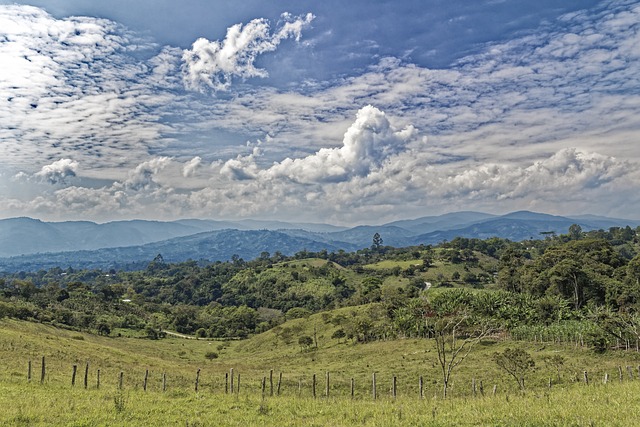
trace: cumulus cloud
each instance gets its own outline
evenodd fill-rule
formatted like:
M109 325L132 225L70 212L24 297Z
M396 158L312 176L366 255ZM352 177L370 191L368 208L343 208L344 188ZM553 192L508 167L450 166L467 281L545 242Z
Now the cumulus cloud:
M70 159L61 159L51 164L43 166L41 170L34 175L35 177L46 181L52 184L64 183L68 178L76 176L76 172L79 166L78 162Z
M197 156L191 160L184 165L183 168L183 177L187 178L195 175L195 173L202 163L202 161L201 157Z
M154 175L155 175L169 165L171 159L167 157L159 157L139 164L135 169L129 172L128 177L124 182L125 187L135 190L141 190L155 187L158 184L154 180Z
M577 194L582 198L585 191L597 190L618 179L631 178L637 165L597 153L581 151L575 148L567 148L525 167L506 164L486 164L448 176L442 176L433 184L434 194L441 196L466 196L474 198L490 198L499 200L528 198L529 197L558 201L570 199L572 194Z
M382 111L370 105L359 110L355 121L344 134L342 146L337 148L322 148L314 154L303 158L294 159L288 158L259 173L266 179L285 178L298 183L316 183L345 181L355 176L365 176L374 168L378 168L393 155L402 152L410 142L416 138L417 132L413 125L397 131ZM258 174L254 159L258 153L254 152L252 155L233 159L226 162L221 172L236 179L246 179L255 178Z
M50 184L65 184L69 178L75 178L79 163L74 160L68 159L61 159L43 167L39 171L32 175L37 179ZM13 177L18 180L23 179L30 179L29 175L24 172L20 172Z
M224 41L210 41L204 38L200 38L194 42L191 49L183 51L183 74L185 86L189 89L200 90L209 89L215 91L224 90L229 87L233 78L247 79L253 77L266 77L268 74L266 70L255 67L255 61L258 55L276 50L279 45L284 39L293 38L298 42L304 27L308 26L315 17L310 12L304 16L293 17L290 13L286 13L281 16L285 23L271 34L269 22L265 19L254 19L245 25L237 24L228 28Z

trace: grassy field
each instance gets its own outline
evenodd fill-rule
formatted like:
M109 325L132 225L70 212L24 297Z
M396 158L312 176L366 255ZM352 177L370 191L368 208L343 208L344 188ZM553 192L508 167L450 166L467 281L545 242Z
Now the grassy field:
M477 426L636 426L640 411L640 382L627 382L604 385L574 385L568 388L536 393L498 395L481 398L454 398L445 401L431 398L420 400L404 397L393 400L388 398L352 400L340 397L318 398L287 396L266 397L241 391L239 395L231 395L181 391L159 392L126 391L120 392L112 389L88 390L49 384L4 383L0 384L0 424L10 426L48 426L52 425L73 426L237 426L260 425L297 426Z
M433 344L427 340L409 339L358 344L342 339L330 338L336 327L331 321L334 317L366 308L343 309L288 322L278 329L241 341L227 342L170 338L155 341L136 338L111 338L58 329L44 325L4 319L0 321L0 416L0 425L65 425L82 426L115 425L436 425L634 425L640 411L640 384L637 367L640 363L640 355L634 352L613 352L600 356L589 350L565 345L503 341L497 337L477 346L468 358L454 373L450 399L441 400L441 377ZM523 396L514 381L499 370L490 356L509 346L522 348L530 352L536 363L536 369L527 378L527 390ZM239 394L225 394L225 377L233 367L236 393L237 375L241 374ZM316 336L319 348L303 349L298 344L298 336ZM556 367L545 364L545 356L560 355L565 359L558 376ZM269 374L272 369L275 388L282 371L281 396L270 396ZM378 400L371 397L371 380L376 372ZM41 357L46 359L45 384L40 384ZM397 377L397 399L390 396L393 376ZM419 398L418 379L424 377L424 399ZM73 365L78 366L75 386L70 385ZM329 397L325 396L326 372L330 373ZM31 360L33 378L27 383L27 368ZM312 395L312 377L316 374L316 400ZM86 391L83 382L87 361L89 369ZM261 385L265 377L267 398L262 398ZM118 387L120 371L124 373L123 390ZM167 391L162 391L162 374L167 377ZM588 371L590 385L583 383L583 371ZM471 387L473 378L479 390L474 397ZM618 381L618 367L623 367L623 382ZM195 379L199 369L199 391L195 393ZM351 399L351 379L355 384L355 399ZM143 391L144 377L148 370L147 392ZM610 382L602 385L604 374L609 374ZM633 381L627 375L626 366L632 369ZM553 378L554 387L548 390L548 378ZM217 358L210 360L205 355L216 352ZM100 372L100 389L96 386L98 368ZM480 396L480 380L484 387L484 396Z

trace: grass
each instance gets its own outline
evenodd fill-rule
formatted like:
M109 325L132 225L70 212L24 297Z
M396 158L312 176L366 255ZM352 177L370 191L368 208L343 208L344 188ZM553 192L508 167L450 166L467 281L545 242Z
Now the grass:
M632 425L640 407L639 355L634 352L612 352L601 356L575 346L506 341L496 338L478 345L454 373L450 400L440 399L441 381L434 346L429 340L405 339L357 344L347 340L330 338L337 327L331 322L337 316L348 316L367 307L339 309L282 324L291 332L290 343L284 342L281 331L273 330L244 341L225 342L171 338L156 341L127 337L111 338L58 329L44 325L5 319L0 321L0 408L0 425L191 425L590 425ZM528 390L523 397L517 389L515 382L498 369L491 359L492 352L504 350L507 346L523 348L532 354L537 368L526 379ZM274 370L274 383L283 372L282 394L262 400L261 381ZM225 395L225 375L232 369L241 375L240 395ZM298 336L316 334L319 349L303 350L298 344ZM555 367L545 365L544 358L558 354L565 358L558 381ZM485 397L472 396L471 380L483 381ZM372 372L376 372L379 399L373 403L371 396ZM47 374L43 386L39 382L41 356L46 356ZM418 399L418 376L424 376L425 400ZM390 391L393 376L397 377L398 397L393 401ZM330 373L330 398L324 397L326 371ZM79 365L75 388L70 385L73 364ZM83 386L85 362L91 364L87 388ZM312 399L311 386L313 373L317 379L317 399ZM124 373L124 391L117 390L120 371ZM32 381L27 383L27 364L32 360ZM194 392L196 372L201 369L198 394ZM355 400L350 399L350 381L355 380ZM633 367L634 381L628 381L626 366ZM213 350L220 355L217 359L209 360L204 356ZM162 373L167 374L167 392L162 392ZM582 381L586 369L592 382L587 387ZM624 369L624 382L618 382L618 366ZM142 389L146 370L149 374L146 393ZM97 389L97 369L101 369L101 386ZM549 377L555 380L551 391L546 387ZM610 384L602 385L605 372L609 375ZM494 385L498 388L496 396L490 396Z
M242 393L235 395L206 393L150 392L133 391L120 393L112 390L83 390L51 385L0 383L1 424L9 426L48 426L52 425L73 426L151 426L160 425L217 426L264 425L293 426L448 426L452 425L467 426L483 425L488 426L622 426L635 425L640 414L640 381L615 384L586 386L575 385L567 389L538 393L500 395L481 398L428 399L398 398L362 399L284 396L263 398L257 394Z

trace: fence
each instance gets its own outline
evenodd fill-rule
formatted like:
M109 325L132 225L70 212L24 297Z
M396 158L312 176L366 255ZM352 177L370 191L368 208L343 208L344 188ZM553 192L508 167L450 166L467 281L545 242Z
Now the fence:
M263 398L277 396L284 394L310 397L314 398L345 397L375 400L381 398L396 399L400 396L421 399L427 397L427 388L424 377L420 375L415 378L415 384L401 384L395 374L381 379L379 373L372 372L369 381L357 381L355 377L347 377L343 375L336 381L332 373L327 371L322 375L311 373L304 375L286 375L282 372L277 373L273 370L258 378L254 376L249 378L241 377L241 373L233 368L223 374L208 374L200 369L195 370L191 382L191 390L196 393L222 393L236 395L243 393L260 393ZM125 382L125 373L122 369L109 379L102 375L104 371L99 368L91 370L90 362L85 362L81 385L85 389L99 389L106 385L118 390L135 389L146 391L166 392L173 388L185 391L184 376L175 376L181 380L171 386L171 374L166 372L154 373L148 369L138 373L128 374ZM585 370L574 374L570 382L581 382L586 385L605 384L615 380L621 381L631 381L640 379L640 364L636 367L619 365L614 373L598 371L591 373ZM499 393L498 384L491 383L491 393L485 387L485 383L482 379L472 378L468 383L465 395L476 397L494 396ZM49 369L46 358L42 357L40 363L40 373L39 384L46 385ZM72 387L77 387L78 365L74 364L69 367L68 384ZM27 382L32 382L35 365L30 359L27 364ZM433 396L438 397L442 390L436 380L430 390L434 392ZM552 388L559 383L549 377L547 387ZM451 383L449 392L455 389Z

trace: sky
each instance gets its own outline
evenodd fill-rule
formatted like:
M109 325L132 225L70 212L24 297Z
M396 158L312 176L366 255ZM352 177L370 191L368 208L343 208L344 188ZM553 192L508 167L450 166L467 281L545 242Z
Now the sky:
M28 216L48 221L200 218L221 219L251 218L344 225L373 224L463 210L500 214L524 209L561 215L590 214L639 219L640 203L640 1L411 0L297 1L115 0L107 2L76 0L0 1L0 218Z

